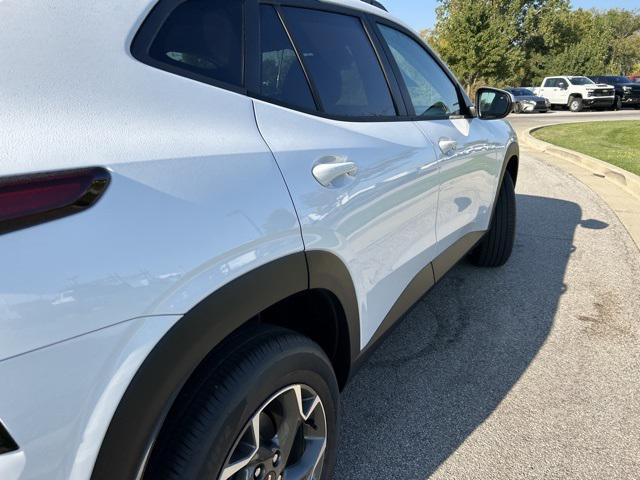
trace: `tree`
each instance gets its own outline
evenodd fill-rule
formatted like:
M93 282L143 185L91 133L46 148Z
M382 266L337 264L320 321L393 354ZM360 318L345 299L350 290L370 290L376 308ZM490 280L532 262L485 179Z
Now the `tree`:
M593 10L572 10L570 0L439 0L436 25L433 30L421 32L423 36L451 67L469 91L483 83L497 86L538 84L544 76L565 74L588 75L611 73L630 73L640 60L640 14L626 10L611 10L604 12Z
M522 54L516 44L518 33L514 20L518 9L514 6L519 2L487 0L442 0L437 10L437 25L430 39L443 59L453 67L460 80L471 90L481 82L503 80L499 83L508 83L523 61Z
M603 21L604 27L610 31L613 39L611 46L609 62L609 73L622 73L627 74L633 72L635 66L640 60L640 15L631 11L616 9L607 11L603 15Z

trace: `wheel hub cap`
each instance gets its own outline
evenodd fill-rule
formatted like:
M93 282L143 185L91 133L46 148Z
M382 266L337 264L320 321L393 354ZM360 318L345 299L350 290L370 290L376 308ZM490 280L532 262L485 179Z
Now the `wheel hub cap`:
M325 411L322 402L313 389L305 385L299 384L284 388L265 402L244 427L234 444L226 459L218 480L320 480L327 441L327 431Z

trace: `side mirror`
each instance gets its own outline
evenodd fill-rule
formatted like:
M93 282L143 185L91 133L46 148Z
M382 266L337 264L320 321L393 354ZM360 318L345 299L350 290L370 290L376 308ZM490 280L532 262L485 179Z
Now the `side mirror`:
M505 91L493 88L483 87L477 91L476 98L476 105L478 116L478 118L485 120L492 120L504 118L512 111L513 102L509 93Z
M560 89L565 90L568 88L566 83L560 83L559 86Z

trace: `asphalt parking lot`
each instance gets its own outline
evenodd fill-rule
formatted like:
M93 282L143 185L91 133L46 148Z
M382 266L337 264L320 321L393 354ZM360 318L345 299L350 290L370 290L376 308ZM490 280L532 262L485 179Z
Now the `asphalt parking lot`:
M335 479L511 479L515 478L635 479L640 478L640 252L610 208L594 193L570 175L545 163L539 154L524 151L518 183L518 228L514 255L506 267L494 270L477 269L464 262L451 271L412 311L385 340L353 380L343 395L343 424ZM546 123L601 119L640 118L639 111L570 114L566 112L515 116L514 123Z

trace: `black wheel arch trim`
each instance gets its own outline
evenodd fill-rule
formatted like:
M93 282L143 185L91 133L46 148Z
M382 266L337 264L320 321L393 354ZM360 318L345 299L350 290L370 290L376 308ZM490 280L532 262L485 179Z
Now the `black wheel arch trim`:
M512 141L507 147L501 168L501 172L494 196L493 203L489 225L493 222L493 217L502 185L506 174L509 173L515 187L517 182L519 167L520 154L519 149L519 145L517 141Z
M178 394L197 367L222 341L268 308L287 298L310 289L324 289L334 294L342 304L349 333L348 346L352 363L359 353L360 337L358 305L354 286L346 266L339 258L329 252L312 251L297 253L275 260L232 281L207 297L181 318L154 347L130 382L110 422L93 469L92 480L114 479L135 480L142 478L144 465L162 425Z
M309 270L309 289L322 289L330 291L337 297L343 309L349 332L349 346L351 365L360 354L360 322L357 296L352 278L345 264L334 254L324 251L309 251L306 253Z
M501 169L500 180L498 187L496 191L496 199L506 172L509 171L515 187L517 181L519 166L519 160L520 156L519 145L517 141L513 141L508 145L504 159ZM515 160L514 164L510 163Z
M123 480L142 478L141 470L167 414L179 392L195 369L218 344L260 312L278 301L308 288L308 279L306 259L303 251L276 260L254 270L232 281L204 299L180 319L154 347L134 376L119 404L107 430L92 472L92 480L106 480L116 478Z

